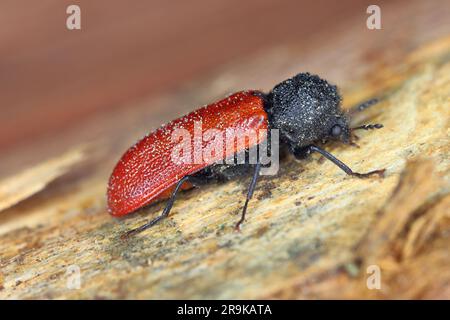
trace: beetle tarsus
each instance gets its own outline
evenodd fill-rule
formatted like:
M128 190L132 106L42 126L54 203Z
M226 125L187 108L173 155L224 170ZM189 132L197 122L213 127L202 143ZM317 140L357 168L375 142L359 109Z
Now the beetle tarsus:
M370 177L374 175L378 175L380 178L384 178L384 176L386 169L378 169L380 170L375 170L365 173L361 173L353 172L352 175L359 178L366 178Z
M134 229L130 230L122 235L121 238L122 240L126 240L130 237L143 231L153 226L159 222L161 220L167 216L165 216L161 215L157 217L143 225Z
M240 220L239 220L235 226L235 231L241 232L240 226L245 220L246 210L247 212L247 206L250 199L247 196L244 206Z

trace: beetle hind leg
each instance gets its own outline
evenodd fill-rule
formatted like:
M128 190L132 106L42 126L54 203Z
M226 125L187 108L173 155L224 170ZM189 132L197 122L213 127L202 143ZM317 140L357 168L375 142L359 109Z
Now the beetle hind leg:
M177 194L184 182L188 181L189 180L195 180L193 181L197 180L192 178L191 176L185 176L177 183L175 188L166 205L161 214L157 217L144 224L137 228L131 230L122 235L121 238L123 240L128 238L131 236L141 232L153 226L168 216L174 203L176 199Z

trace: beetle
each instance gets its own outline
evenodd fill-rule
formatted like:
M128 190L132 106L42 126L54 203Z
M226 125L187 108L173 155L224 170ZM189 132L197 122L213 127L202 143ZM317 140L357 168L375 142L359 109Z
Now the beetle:
M318 153L335 164L347 174L359 178L365 178L373 175L384 176L385 169L375 170L364 173L355 172L349 167L319 145L331 140L353 145L354 130L380 129L382 124L369 124L350 128L351 115L355 112L363 110L377 101L373 99L354 108L349 113L340 108L342 99L336 86L311 73L300 73L295 76L278 84L268 94L254 90L237 92L220 101L210 104L166 124L146 136L126 151L115 167L109 180L107 191L108 212L116 217L128 214L161 199L169 199L160 215L141 226L126 233L124 238L149 228L168 216L179 191L199 186L210 181L227 181L254 170L240 219L236 225L237 230L245 219L248 204L253 195L262 165L258 158L255 164L248 161L242 164L223 164L216 161L236 156L238 152L245 152L270 138L270 133L252 141L246 140L246 143L215 153L215 157L205 161L178 164L173 162L172 151L177 145L172 136L177 129L184 129L191 133L195 130L194 126L197 120L202 122L201 133L214 128L219 130L238 129L244 133L253 130L278 129L280 148L285 148L298 159L304 159L312 153ZM221 141L207 143L203 141L200 148L205 149Z

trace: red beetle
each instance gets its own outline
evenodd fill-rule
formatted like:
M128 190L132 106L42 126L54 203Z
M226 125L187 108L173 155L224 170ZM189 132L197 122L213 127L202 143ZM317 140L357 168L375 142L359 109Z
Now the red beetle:
M163 126L140 140L125 153L115 167L109 181L107 193L109 213L116 217L128 214L159 199L170 198L162 214L142 226L127 233L126 236L142 231L168 216L179 190L191 188L210 181L227 181L252 169L254 173L240 219L236 228L244 221L248 203L252 196L261 167L259 159L254 163L246 162L240 165L222 164L217 161L234 158L237 154L258 146L270 138L270 134L257 135L257 139L248 139L242 144L233 143L231 148L223 148L225 141L216 138L207 140L200 138L200 155L207 150L220 150L220 152L211 152L209 157L196 161L176 162L173 157L174 149L179 147L180 141L174 138L174 133L181 129L193 135L189 141L194 146L198 141L195 135L196 123L201 122L200 135L214 129L224 133L230 130L244 134L256 131L263 132L267 129L279 129L279 146L286 148L297 158L301 159L313 152L318 152L335 164L348 174L362 178L375 174L382 176L385 169L362 173L353 172L350 168L326 151L316 145L327 140L339 140L350 145L353 130L381 128L382 124L365 125L354 128L349 127L349 113L345 113L340 109L341 98L336 87L314 75L302 73L279 84L268 95L258 91L245 91L236 93L222 100L201 108ZM373 100L357 106L354 110L361 110L372 104ZM191 160L196 155L189 154Z

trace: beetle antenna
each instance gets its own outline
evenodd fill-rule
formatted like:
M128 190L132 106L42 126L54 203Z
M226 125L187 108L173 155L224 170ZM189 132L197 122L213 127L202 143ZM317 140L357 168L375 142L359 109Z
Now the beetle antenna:
M357 127L351 128L352 131L357 130L368 130L379 129L383 128L383 125L381 124L366 124Z
M370 107L379 102L379 99L377 98L372 98L357 105L351 108L350 107L349 113L352 114L363 111L364 110Z

